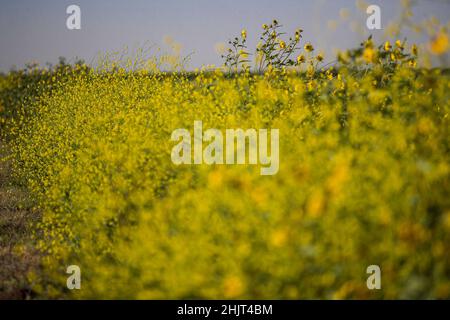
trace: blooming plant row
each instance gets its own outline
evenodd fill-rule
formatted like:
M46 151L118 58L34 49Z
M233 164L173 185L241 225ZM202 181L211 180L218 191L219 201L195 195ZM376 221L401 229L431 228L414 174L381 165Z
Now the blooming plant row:
M264 27L257 72L225 72L221 69L193 72L167 72L143 68L132 70L120 66L92 68L83 65L63 66L47 71L33 68L1 77L2 135L9 141L16 178L29 189L43 217L34 228L36 245L42 253L42 270L28 275L33 289L40 297L103 298L450 298L449 232L450 228L450 144L449 119L450 77L444 69L419 69L414 62L418 50L403 41L374 45L372 38L365 41L360 48L341 54L339 64L323 69L316 64L321 58L304 56L296 51L301 37L300 29L288 42L279 42L278 22ZM261 164L226 165L220 164L179 165L171 162L171 151L176 144L170 136L179 127L193 133L195 121L202 121L204 128L215 128L223 132L228 128L277 128L279 132L279 167L276 175L260 175ZM382 267L382 290L367 290L365 269L372 264ZM68 265L79 265L82 273L81 290L67 290L65 270ZM241 66L246 36L244 32L224 62L233 68ZM312 53L312 44L302 48Z

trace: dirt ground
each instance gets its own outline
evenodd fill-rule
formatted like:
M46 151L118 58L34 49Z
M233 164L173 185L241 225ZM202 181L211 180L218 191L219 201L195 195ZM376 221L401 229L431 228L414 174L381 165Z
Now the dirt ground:
M30 197L24 188L20 187L13 179L11 169L11 165L7 158L8 152L7 146L0 141L0 299L29 299L33 297L33 293L27 277L30 271L39 269L39 254L33 247L33 242L30 231L34 222L39 219L39 213L33 209L33 205Z

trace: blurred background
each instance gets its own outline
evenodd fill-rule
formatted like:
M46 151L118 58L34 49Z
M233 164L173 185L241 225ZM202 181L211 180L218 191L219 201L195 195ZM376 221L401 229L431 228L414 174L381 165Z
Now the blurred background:
M263 23L269 23L276 18L290 35L297 27L304 29L304 41L309 41L325 54L325 63L334 60L337 50L354 47L371 33L379 41L407 37L409 43L416 42L422 50L422 64L448 66L448 37L450 5L449 0L373 0L369 2L350 0L321 0L317 1L295 0L248 0L244 1L178 0L136 0L130 1L108 0L89 1L23 0L7 1L1 0L0 9L0 71L6 72L13 67L20 68L31 62L43 65L48 62L55 64L60 56L67 58L68 63L80 58L91 64L95 64L97 54L107 52L122 51L127 47L130 53L137 48L151 48L156 55L159 47L164 52L174 52L183 56L190 55L188 70L210 64L221 65L220 55L228 39L240 34L242 27L247 29L250 49L256 46ZM66 7L76 3L81 9L81 30L69 30L66 26ZM381 30L369 30L366 26L367 14L366 9L371 3L381 7Z

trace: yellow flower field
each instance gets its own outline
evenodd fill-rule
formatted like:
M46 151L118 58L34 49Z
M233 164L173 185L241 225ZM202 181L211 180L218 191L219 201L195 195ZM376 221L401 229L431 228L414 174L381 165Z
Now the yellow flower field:
M409 54L411 44L401 42L376 46L369 38L362 47L340 58L341 63L333 68L320 68L322 57L309 42L291 67L269 67L261 73L254 73L236 63L236 72L227 72L219 68L193 72L168 72L148 67L132 70L119 64L91 68L81 64L61 66L51 71L36 69L12 73L0 79L2 136L9 141L15 176L30 192L42 217L33 229L37 248L42 252L42 269L27 275L38 298L243 298L260 299L337 298L450 298L450 292L450 132L449 119L450 77L448 70L418 68ZM172 131L178 128L191 129L195 120L201 120L207 128L278 128L280 133L280 166L277 175L261 176L259 165L174 165L170 159ZM68 265L79 265L83 275L82 290L67 290L65 272ZM366 268L370 265L379 265L382 271L382 290L368 290ZM280 50L289 48L289 43L274 41Z

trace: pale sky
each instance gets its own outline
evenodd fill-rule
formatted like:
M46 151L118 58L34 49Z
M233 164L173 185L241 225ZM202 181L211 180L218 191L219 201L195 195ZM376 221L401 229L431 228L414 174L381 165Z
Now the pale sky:
M283 24L287 32L293 32L298 27L304 28L304 40L312 42L315 47L324 50L327 62L334 59L333 48L343 49L357 46L364 37L352 31L349 22L339 23L335 31L329 28L329 20L339 20L341 9L348 9L351 14L350 19L364 27L367 15L358 9L354 0L270 0L130 0L126 1L112 0L12 0L8 1L0 0L0 71L7 71L14 65L21 68L26 62L36 61L43 65L47 62L55 63L61 55L72 61L77 57L82 58L89 63L101 52L120 50L126 46L132 48L143 46L146 42L164 48L164 37L169 36L182 45L182 54L186 55L193 52L190 64L190 69L208 64L221 65L220 55L215 50L215 45L237 35L243 27L248 30L250 45L254 47L263 23L269 23L275 18ZM450 18L450 0L416 0L417 4L414 8L415 20L434 15L445 24ZM389 21L400 13L400 0L369 0L366 2L381 6L382 28L386 27ZM66 25L66 7L74 3L81 7L81 30L67 30ZM380 37L383 31L364 29L366 36L373 32L375 37ZM416 35L406 34L410 40L415 40Z

